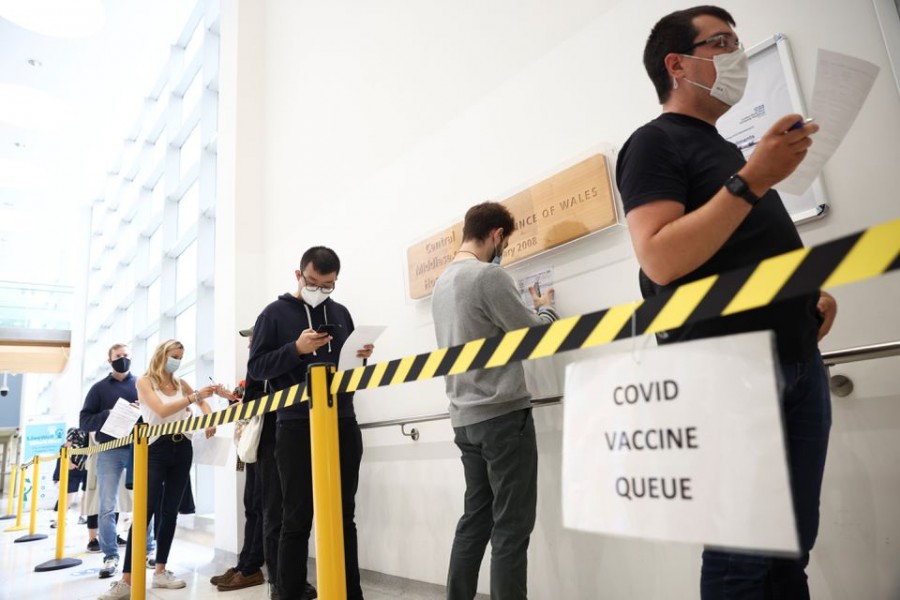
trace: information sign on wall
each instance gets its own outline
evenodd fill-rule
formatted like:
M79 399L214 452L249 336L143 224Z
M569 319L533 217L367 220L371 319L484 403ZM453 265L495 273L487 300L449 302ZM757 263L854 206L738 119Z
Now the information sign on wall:
M549 249L613 225L617 222L614 196L605 155L597 154L502 201L516 218L516 230L511 237L503 259L503 265L509 265ZM462 222L412 245L407 251L409 291L412 298L417 299L430 295L437 278L459 248L462 240Z

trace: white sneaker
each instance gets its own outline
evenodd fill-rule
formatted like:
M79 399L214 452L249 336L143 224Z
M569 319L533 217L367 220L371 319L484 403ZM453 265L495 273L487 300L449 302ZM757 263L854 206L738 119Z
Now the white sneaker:
M99 572L99 578L109 578L114 576L117 571L118 561L119 561L118 556L113 556L105 559L102 567Z
M110 590L104 594L98 597L98 600L129 600L131 596L131 586L122 580L119 580L111 585Z
M161 573L154 573L151 588L179 589L186 587L186 582L175 577L173 572L167 570Z

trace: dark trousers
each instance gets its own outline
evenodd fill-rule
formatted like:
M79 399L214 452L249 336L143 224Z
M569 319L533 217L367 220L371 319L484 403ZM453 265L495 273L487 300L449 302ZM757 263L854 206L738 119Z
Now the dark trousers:
M245 526L243 544L236 569L248 576L258 572L264 563L263 541L262 490L259 473L260 469L256 463L246 463L245 468L246 479L243 499L245 511Z
M805 569L817 535L819 520L819 502L831 423L831 407L827 375L819 354L809 362L781 364L784 387L782 395L782 407L786 432L786 441L794 509L797 522L801 554L797 559L776 558L771 556L730 553L708 550L704 551L701 578L701 596L703 600L730 599L779 599L804 600L810 598Z
M280 598L301 599L307 578L308 546L313 517L313 500L309 420L298 419L279 423L277 428L276 455L283 493L283 521L279 552L278 589ZM339 445L346 583L348 600L359 600L363 598L359 577L357 535L354 519L356 494L363 447L361 433L355 418L338 419Z
M262 435L257 452L257 472L262 501L262 529L264 557L270 583L276 584L277 580L279 557L279 546L282 527L282 511L283 505L281 484L275 454L275 443L274 436L270 439Z
M181 435L181 441L174 441L171 435L162 436L149 446L148 455L147 506L148 507L147 522L148 526L154 515L150 507L159 507L156 515L159 520L156 527L157 535L156 563L166 564L175 533L178 511L189 477L193 454L191 440ZM131 572L131 561L133 526L129 531L123 572Z
M447 585L447 600L470 600L476 596L479 571L487 543L491 541L491 600L527 599L527 549L535 521L537 490L537 450L533 419L530 408L471 425L455 428L455 441L460 450L466 484L464 512L458 523L451 553Z

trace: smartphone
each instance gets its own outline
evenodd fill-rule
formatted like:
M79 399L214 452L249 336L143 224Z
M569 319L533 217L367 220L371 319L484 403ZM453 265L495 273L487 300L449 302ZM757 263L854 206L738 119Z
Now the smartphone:
M541 295L541 290L539 281L536 280L533 287L537 296L540 297Z
M340 326L341 325L335 324L324 324L317 326L316 333L325 333L329 335L333 335Z

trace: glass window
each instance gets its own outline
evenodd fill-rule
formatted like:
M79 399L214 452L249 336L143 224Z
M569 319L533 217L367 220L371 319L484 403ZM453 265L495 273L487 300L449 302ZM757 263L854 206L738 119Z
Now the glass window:
M163 228L159 226L149 239L148 268L153 268L161 262L163 253L163 244L162 246L163 236L162 234Z
M166 137L166 130L164 128L157 139L154 145L151 160L150 160L152 168L156 168L164 159L168 145Z
M200 159L201 143L201 138L200 134L201 130L199 124L193 128L180 149L179 155L181 176L184 177L187 173Z
M178 204L178 236L180 239L188 229L197 223L199 214L199 178L194 182L182 197Z
M134 320L134 306L132 302L122 314L122 316L117 324L116 328L120 333L122 341L123 339L127 343L133 338L135 333Z
M147 323L153 323L159 318L160 314L161 291L160 287L160 278L158 278L147 288Z
M148 336L146 340L146 350L145 363L149 365L150 360L152 357L154 351L160 342L159 335L159 330L157 329Z
M196 309L196 305L192 304L176 317L175 322L175 337L186 347L186 356L196 359L196 333L197 325L196 318L197 314Z
M165 205L165 186L163 180L165 178L160 178L153 190L151 196L152 215L158 215L163 212Z
M183 252L177 259L176 274L176 298L180 300L197 288L197 243L195 239Z
M182 119L187 119L197 107L201 99L202 91L202 83L203 79L199 70L186 90L183 97L182 110ZM192 59L188 55L187 60Z
M186 64L193 60L202 43L204 30L202 26L202 21L194 29L185 47L184 57Z

